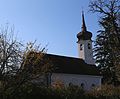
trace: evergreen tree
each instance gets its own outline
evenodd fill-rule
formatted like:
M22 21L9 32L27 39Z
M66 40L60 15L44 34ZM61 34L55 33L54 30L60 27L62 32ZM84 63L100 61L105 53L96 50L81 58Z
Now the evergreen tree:
M120 11L120 1L118 0L97 0L90 2L90 11L99 13L101 15L100 17L99 24L101 27L101 28L98 32L98 34L96 38L95 45L95 54L96 62L103 76L103 82L105 83L117 85L120 84L120 61L119 63L120 57L120 28L118 24L119 24L118 18Z

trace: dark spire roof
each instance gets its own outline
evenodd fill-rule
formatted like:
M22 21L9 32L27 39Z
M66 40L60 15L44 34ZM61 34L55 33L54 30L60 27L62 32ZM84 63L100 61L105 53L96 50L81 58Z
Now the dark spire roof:
M82 31L86 31L87 30L86 27L84 16L84 12L82 10Z
M91 32L87 31L87 30L84 17L84 12L82 10L82 28L81 33L80 31L77 35L78 41L82 39L83 40L91 40L92 34Z

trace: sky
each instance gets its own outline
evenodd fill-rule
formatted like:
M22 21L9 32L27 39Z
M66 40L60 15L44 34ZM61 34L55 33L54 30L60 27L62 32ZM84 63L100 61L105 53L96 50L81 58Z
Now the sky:
M10 26L14 26L15 28L15 34L19 40L25 43L32 41L37 40L37 44L41 44L41 47L48 45L46 49L48 48L47 53L60 55L65 56L74 57L78 57L77 39L76 34L81 31L81 27L82 21L81 15L82 9L84 10L85 20L87 28L87 30L93 33L93 35L92 39L95 40L97 30L99 29L98 22L98 17L97 15L90 12L89 11L89 7L88 7L90 0L0 0L0 25L5 25L6 23Z

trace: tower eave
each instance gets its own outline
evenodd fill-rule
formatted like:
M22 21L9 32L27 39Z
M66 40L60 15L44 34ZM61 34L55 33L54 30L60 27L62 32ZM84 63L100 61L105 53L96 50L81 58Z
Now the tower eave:
M81 31L83 32L79 32L77 35L78 40L82 40L80 39L85 40L91 40L92 36L92 33L88 31L85 32Z

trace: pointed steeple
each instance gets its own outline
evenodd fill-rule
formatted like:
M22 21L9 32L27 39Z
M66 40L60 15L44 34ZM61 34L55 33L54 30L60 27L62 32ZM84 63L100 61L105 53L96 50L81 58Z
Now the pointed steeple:
M92 42L91 37L92 39L92 33L88 31L87 30L84 17L84 13L82 10L82 24L81 31L77 34L78 42L77 40L78 46L79 51L78 49L79 55L79 57L85 61L85 63L89 64L94 65L93 53L92 46Z
M84 11L82 11L82 31L87 31L85 22L84 15Z
M82 39L83 40L91 40L92 36L92 33L88 31L87 30L84 17L84 12L82 10L82 23L81 32L80 32L77 34L78 42Z

